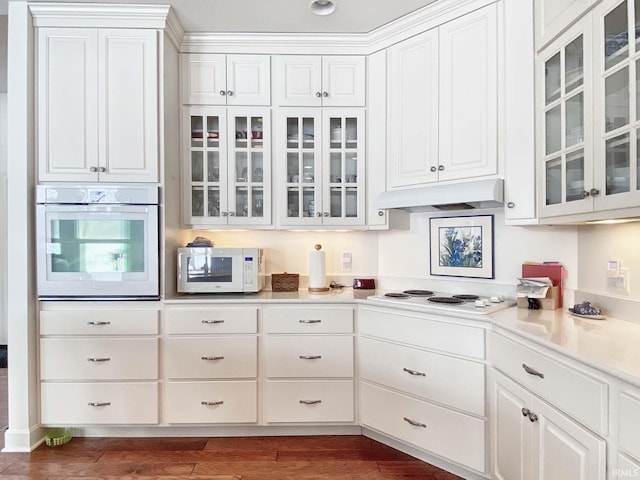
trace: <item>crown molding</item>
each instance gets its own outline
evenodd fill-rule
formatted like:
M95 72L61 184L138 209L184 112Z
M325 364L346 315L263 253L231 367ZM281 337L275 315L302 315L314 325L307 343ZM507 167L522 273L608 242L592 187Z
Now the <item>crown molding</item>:
M178 50L180 49L185 33L183 28L173 8L170 8L167 15L165 32L168 37Z
M164 29L171 9L170 5L115 4L60 3L30 3L29 7L35 27L77 27L100 28L151 28ZM174 23L179 23L176 18Z

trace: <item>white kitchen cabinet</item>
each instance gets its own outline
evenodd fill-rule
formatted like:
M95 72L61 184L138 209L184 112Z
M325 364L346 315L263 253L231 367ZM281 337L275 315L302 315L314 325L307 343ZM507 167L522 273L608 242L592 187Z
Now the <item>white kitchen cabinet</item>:
M154 29L124 29L47 27L37 29L38 46L37 57L37 152L39 181L112 182L157 182L159 158L158 95L158 31Z
M273 84L274 104L280 106L323 106L328 107L365 106L366 65L364 56L327 56L297 55L279 55L274 57L274 80Z
M497 38L497 6L493 4L457 18L440 26L392 46L388 50L388 69L389 115L387 156L388 168L388 190L428 184L434 182L498 174L497 139L497 63L498 57Z
M572 25L578 18L594 4L599 0L535 0L535 26L536 50L541 49Z
M329 307L318 305L301 307L265 306L263 310L263 328L265 333L263 337L262 370L265 376L264 381L263 415L265 423L353 423L355 419L355 399L354 380L355 370L354 347L354 310L352 306Z
M365 222L365 130L363 109L281 109L278 113L275 138L277 158L282 159L279 163L275 183L278 194L278 225L283 227L338 226L363 226Z
M635 471L637 475L640 475L640 439L638 433L640 426L640 390L626 385L621 390L617 392L617 398L615 404L618 409L612 409L612 422L615 422L617 434L618 454L618 469L628 469L632 472ZM634 475L627 475L631 477Z
M159 312L153 308L130 308L123 304L111 304L107 307L82 305L71 303L64 305L43 303L40 313L39 372L41 395L41 421L45 425L72 424L158 424L158 360Z
M265 227L272 225L271 206L271 143L270 110L264 107L188 107L184 113L183 164L184 224L201 228L209 226L237 226Z
M267 106L271 104L270 80L271 80L270 55L243 55L201 54L189 53L181 55L182 93L182 103L186 105L240 105Z
M588 430L499 372L494 371L492 376L493 406L492 410L493 424L493 478L502 480L555 479L604 479L606 470L606 441Z

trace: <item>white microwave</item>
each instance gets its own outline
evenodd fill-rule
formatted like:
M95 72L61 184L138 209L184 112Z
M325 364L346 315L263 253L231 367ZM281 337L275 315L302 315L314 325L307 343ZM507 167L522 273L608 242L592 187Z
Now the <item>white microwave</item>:
M260 291L264 286L263 263L263 250L258 248L226 248L204 247L186 247L178 249L177 274L177 290L181 293L248 293Z

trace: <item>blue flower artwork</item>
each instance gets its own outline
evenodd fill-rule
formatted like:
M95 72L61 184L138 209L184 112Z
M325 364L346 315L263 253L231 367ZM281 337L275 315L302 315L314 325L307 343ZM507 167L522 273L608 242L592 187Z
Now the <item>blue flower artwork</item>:
M439 229L439 243L440 247L439 266L476 268L482 268L482 227L478 226L458 227L447 227Z

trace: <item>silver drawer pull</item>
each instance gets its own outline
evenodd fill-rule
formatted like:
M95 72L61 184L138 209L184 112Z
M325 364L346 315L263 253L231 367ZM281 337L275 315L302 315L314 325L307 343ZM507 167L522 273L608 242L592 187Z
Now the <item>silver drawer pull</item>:
M111 404L111 402L89 402L88 405L94 407L110 406Z
M87 325L98 326L109 325L112 323L109 321L89 321L88 320Z
M320 359L323 357L320 355L300 355L299 358L302 359L307 359L311 360Z
M321 402L321 400L299 400L299 403L302 404L309 405L320 404Z
M206 361L213 360L220 360L224 359L224 356L202 356L201 359Z
M216 406L223 405L224 403L224 401L201 401L201 405L210 406Z
M544 378L544 374L540 372L539 372L523 363L522 366L522 367L528 374L540 377L540 378Z
M202 320L201 323L206 324L220 324L224 323L224 320Z
M300 322L299 323L307 324L311 324L320 323L323 321L319 319L302 319L298 321Z
M413 370L407 368L403 368L403 371L415 376L426 376L426 373Z
M107 362L111 360L111 358L107 357L91 357L87 358L87 361L92 362Z
M425 428L427 427L426 424L421 423L406 417L403 417L404 421L414 426Z

